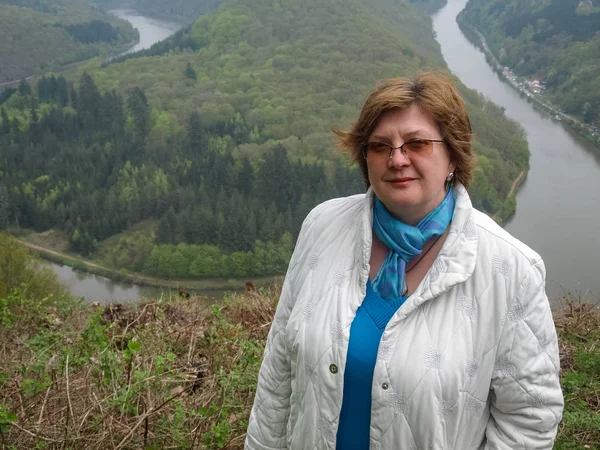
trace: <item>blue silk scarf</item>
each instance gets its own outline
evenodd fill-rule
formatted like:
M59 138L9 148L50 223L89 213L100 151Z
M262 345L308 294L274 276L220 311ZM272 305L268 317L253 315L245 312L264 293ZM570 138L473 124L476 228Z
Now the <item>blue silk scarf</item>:
M405 292L405 279L406 265L411 259L420 254L425 243L430 239L443 234L448 226L453 216L455 205L453 190L449 188L444 200L432 211L415 226L407 225L394 217L376 196L373 223L373 229L378 237L389 249L387 256L372 283L373 289L384 299L391 300L403 297Z

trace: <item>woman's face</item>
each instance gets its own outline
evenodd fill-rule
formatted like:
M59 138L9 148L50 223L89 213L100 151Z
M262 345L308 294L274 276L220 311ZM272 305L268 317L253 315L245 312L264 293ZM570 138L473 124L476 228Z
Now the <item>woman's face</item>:
M366 150L367 165L370 183L375 193L393 215L407 224L415 225L442 202L446 193L446 179L450 172L454 172L455 166L450 161L448 150L443 142L433 142L430 151L403 153L400 149L393 150L390 158L388 150L381 153ZM390 144L394 147L399 147L405 143L417 139L442 140L441 133L433 118L427 111L416 105L403 109L393 109L382 114L376 126L368 140Z

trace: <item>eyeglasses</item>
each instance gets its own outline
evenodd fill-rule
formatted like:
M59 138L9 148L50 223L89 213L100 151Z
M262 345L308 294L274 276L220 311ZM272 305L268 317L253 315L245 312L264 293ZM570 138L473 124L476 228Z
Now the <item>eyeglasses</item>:
M438 142L444 142L443 140L423 139L412 139L397 147L395 147L388 143L375 141L368 142L362 145L363 157L366 159L368 153L378 156L388 155L391 160L394 150L400 149L403 154L409 157L416 156L424 156L432 154L433 143Z

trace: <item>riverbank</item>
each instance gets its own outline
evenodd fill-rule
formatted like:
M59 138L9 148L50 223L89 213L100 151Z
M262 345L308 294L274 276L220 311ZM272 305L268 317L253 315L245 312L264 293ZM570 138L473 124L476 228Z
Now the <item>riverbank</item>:
M474 27L462 20L460 13L456 19L460 29L471 43L482 50L489 65L498 75L502 79L506 82L523 96L540 108L554 116L556 120L564 122L579 135L600 148L600 132L594 129L590 126L569 115L562 112L560 108L545 101L537 94L529 90L513 76L500 63L489 47L484 35Z
M187 291L234 290L244 290L246 279L231 278L227 279L165 279L128 272L122 269L117 270L106 267L80 257L57 251L34 244L21 239L16 240L44 259L82 271L101 276L116 281L129 283L141 286L170 289L177 289L181 288ZM250 281L257 286L267 286L282 281L283 275L273 275L271 276L255 277Z
M8 325L0 329L0 446L26 448L120 449L129 448L175 448L242 449L265 343L280 292L278 287L257 293L230 295L223 305L209 308L195 298L138 302L128 305L109 305L104 308L83 307L68 303L33 302L20 298L4 306L2 318ZM596 350L600 345L600 310L582 304L576 299L569 299L562 309L554 312L560 348L561 383L565 396L565 410L554 450L582 450L600 447L600 358Z

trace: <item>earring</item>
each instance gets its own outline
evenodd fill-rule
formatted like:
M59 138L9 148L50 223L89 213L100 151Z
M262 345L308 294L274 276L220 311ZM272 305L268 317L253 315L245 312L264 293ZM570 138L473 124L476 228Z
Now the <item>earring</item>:
M449 183L451 182L454 176L454 173L452 172L450 172L446 179L446 182Z

